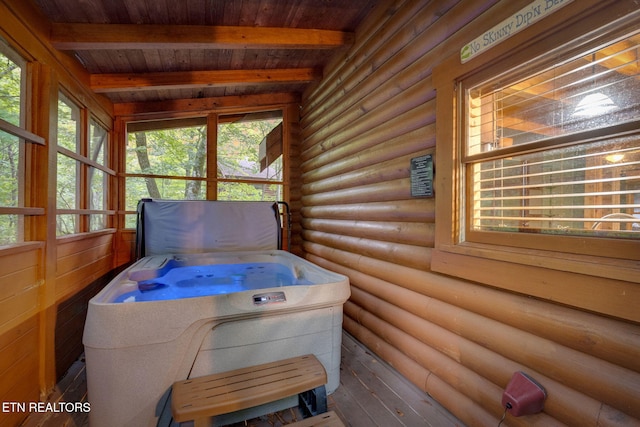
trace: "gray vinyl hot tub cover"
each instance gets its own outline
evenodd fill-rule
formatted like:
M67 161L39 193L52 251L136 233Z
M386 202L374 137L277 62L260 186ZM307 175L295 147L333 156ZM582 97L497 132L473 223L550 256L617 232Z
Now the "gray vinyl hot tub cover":
M277 205L273 202L193 201L148 200L140 202L138 209L138 245L142 245L142 257L170 253L187 253L221 251L266 250L278 249L280 234L280 220Z

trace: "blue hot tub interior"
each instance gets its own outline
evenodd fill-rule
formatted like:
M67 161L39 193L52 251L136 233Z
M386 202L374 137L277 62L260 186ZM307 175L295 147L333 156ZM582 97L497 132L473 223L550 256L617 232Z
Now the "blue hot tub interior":
M166 300L199 297L231 293L243 291L285 286L313 284L310 281L295 277L291 270L283 264L260 262L258 263L199 265L195 266L171 267L162 269L160 276L153 279L138 281L138 289L121 295L114 302L133 302Z

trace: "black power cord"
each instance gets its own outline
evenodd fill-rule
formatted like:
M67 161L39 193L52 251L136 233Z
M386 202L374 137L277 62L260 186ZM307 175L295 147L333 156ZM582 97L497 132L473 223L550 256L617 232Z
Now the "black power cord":
M499 422L498 427L500 427L506 416L507 411L508 409L512 409L512 407L511 403L507 402L505 409L503 413L502 417Z

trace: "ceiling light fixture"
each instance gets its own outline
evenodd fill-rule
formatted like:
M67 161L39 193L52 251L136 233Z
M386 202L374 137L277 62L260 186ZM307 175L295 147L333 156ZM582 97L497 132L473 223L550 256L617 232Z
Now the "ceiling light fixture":
M596 69L596 53L594 52L591 56L592 80L592 88L586 96L580 100L574 112L574 116L583 118L588 117L600 116L608 113L618 108L618 107L610 97L603 93L596 90L598 89Z
M622 161L623 159L624 161L624 154L622 153L615 153L605 156L605 160L610 163L617 163Z
M596 92L587 95L579 102L574 112L574 116L581 117L590 117L604 115L618 108L611 98L600 92Z

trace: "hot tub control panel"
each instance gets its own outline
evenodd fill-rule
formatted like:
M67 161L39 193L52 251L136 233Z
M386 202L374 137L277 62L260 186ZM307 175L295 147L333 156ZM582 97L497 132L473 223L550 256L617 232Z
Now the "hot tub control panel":
M282 302L286 302L286 297L284 292L270 292L266 293L257 294L253 295L253 301L254 305L262 305L266 304Z

